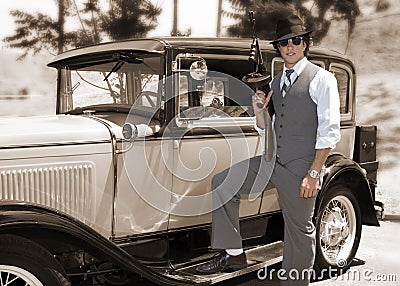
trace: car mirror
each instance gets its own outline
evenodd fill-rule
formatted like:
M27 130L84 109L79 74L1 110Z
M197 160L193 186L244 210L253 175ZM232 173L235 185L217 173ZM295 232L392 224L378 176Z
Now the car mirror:
M190 75L193 79L198 80L205 80L207 76L208 69L206 63L202 58L201 60L197 60L191 63L189 71L190 71Z

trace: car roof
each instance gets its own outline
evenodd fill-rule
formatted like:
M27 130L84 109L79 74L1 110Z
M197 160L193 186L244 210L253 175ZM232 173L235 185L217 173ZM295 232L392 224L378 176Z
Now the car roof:
M252 38L238 38L194 37L156 37L152 38L144 38L110 42L98 44L70 50L62 53L54 57L52 61L47 65L50 67L58 67L65 61L71 58L92 54L122 50L132 50L141 51L149 53L154 53L163 54L168 49L190 49L227 50L225 51L233 50L237 51L238 50L248 51L252 42ZM344 55L324 48L311 46L310 49L310 54L317 56L323 56L331 58L341 59L350 62L350 60ZM272 52L275 50L269 40L259 40L260 47L263 52L268 51Z

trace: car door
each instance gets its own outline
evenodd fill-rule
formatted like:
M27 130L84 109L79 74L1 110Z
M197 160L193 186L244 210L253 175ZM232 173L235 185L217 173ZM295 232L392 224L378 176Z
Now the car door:
M211 181L214 175L238 162L261 153L263 148L260 137L254 128L253 113L251 105L251 98L254 92L240 80L225 73L214 71L206 68L204 77L199 76L200 72L196 73L190 67L205 65L209 64L203 57L183 55L181 59L178 54L177 61L177 66L174 76L174 83L175 89L179 96L176 99L178 110L177 116L173 121L178 131L173 140L173 168L171 212L169 222L169 229L202 224L211 222L212 201L211 196ZM244 217L259 214L262 195L251 199L247 196L241 196L240 216ZM196 64L191 63L200 62Z

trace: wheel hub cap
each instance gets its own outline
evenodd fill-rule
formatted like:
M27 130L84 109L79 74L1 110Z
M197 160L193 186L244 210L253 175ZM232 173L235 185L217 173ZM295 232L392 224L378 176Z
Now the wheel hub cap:
M347 259L350 254L354 241L356 223L356 219L354 213L354 209L350 200L344 196L336 196L327 205L321 216L319 238L320 236L320 244L322 252L327 261L336 266L339 260Z

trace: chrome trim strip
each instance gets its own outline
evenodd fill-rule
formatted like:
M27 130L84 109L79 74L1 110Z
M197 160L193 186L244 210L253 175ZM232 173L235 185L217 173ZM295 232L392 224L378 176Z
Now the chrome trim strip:
M53 143L33 144L22 145L18 145L4 146L0 147L0 150L5 149L9 149L26 148L30 148L49 147L70 146L73 145L80 145L99 144L109 143L112 141L110 140L101 140L97 141L89 141L73 142Z
M202 139L209 138L226 138L243 137L244 133L246 137L259 136L259 133L256 131L253 132L238 133L226 134L223 135L219 134L197 134L191 135L193 134L187 134L182 137L178 136L174 137L173 135L165 135L154 137L143 137L139 138L139 137L134 140L134 142L148 141L167 140L177 140L175 139L186 140ZM117 139L117 143L121 144L126 141L121 139Z

